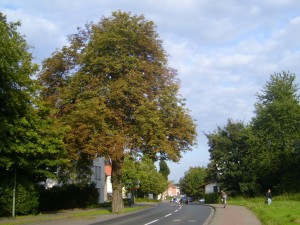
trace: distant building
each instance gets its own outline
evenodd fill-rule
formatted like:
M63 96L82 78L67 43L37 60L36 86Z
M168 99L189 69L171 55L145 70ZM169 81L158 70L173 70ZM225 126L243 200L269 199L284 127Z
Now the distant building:
M180 188L174 184L170 182L168 186L168 189L162 194L165 196L169 196L176 197L179 193L180 195Z
M205 194L216 193L220 192L220 188L217 183L208 183L210 184L206 184L205 187Z
M93 167L90 169L92 170L91 177L90 179L93 184L94 182L96 186L95 186L99 194L98 203L102 203L108 201L110 201L112 196L112 189L111 176L112 168L110 163L102 157L98 157L100 158L95 159L93 163ZM57 182L57 179L52 179L48 178L43 184L44 185L46 189L50 189L54 186L60 186L63 184ZM75 182L70 179L69 183Z
M102 203L107 201L110 200L110 196L112 195L111 173L112 169L111 165L102 157L95 159L93 163L93 164L91 180L93 182L96 184L96 190L97 188L99 194L98 203Z

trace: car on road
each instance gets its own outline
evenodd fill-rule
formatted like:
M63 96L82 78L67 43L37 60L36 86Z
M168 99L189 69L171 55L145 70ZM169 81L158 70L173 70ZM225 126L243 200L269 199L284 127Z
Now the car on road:
M199 199L200 204L201 203L205 203L205 199L203 198L201 199Z

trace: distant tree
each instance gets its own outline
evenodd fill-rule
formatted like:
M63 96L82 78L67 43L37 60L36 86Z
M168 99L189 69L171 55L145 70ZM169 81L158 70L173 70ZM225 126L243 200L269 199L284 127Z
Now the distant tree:
M144 156L142 160L138 163L138 179L140 182L139 193L143 193L144 197L146 197L150 194L154 194L156 196L161 193L165 191L167 189L168 183L161 173L158 172L154 164L153 160L152 160L146 156Z
M230 190L231 194L242 194L253 195L257 192L256 176L253 170L254 164L252 163L253 157L250 146L253 140L250 129L241 122L235 122L229 119L224 127L218 127L213 133L207 134L210 156L210 163L207 170L208 174L207 179L218 183L227 190Z
M170 170L165 160L160 160L159 165L159 171L163 176L167 181L168 179L168 175L170 174Z
M52 116L58 119L60 123L68 128L65 138L66 145L71 163L69 169L75 169L79 179L84 179L84 174L89 172L88 168L94 158L100 155L112 159L112 174L113 196L112 208L113 212L121 212L124 206L122 199L122 169L125 155L128 154L138 157L145 154L155 160L162 158L167 160L178 161L181 157L182 152L189 151L194 143L196 135L194 122L184 107L184 101L178 94L179 82L176 78L177 72L167 66L167 56L162 47L162 42L158 37L154 23L146 20L143 16L132 16L128 13L114 12L111 17L103 18L98 24L87 24L85 29L79 29L78 33L69 37L69 45L54 53L51 58L45 60L39 79L44 87L42 95L52 109Z
M298 86L295 82L295 75L286 71L281 73L276 73L270 76L270 81L267 82L261 94L257 94L258 100L255 106L255 116L252 121L252 127L253 131L259 143L255 146L257 171L260 177L259 181L263 186L264 189L276 186L283 191L299 191L300 181L299 173L300 169L300 121L300 108Z
M203 196L204 192L205 179L206 175L206 169L203 167L190 167L188 171L185 172L184 177L179 180L179 184L181 192L188 195L189 196L194 198L198 198L202 196Z
M122 178L124 187L127 187L128 191L136 190L135 193L139 193L140 196L144 197L148 197L148 194L153 194L156 196L166 190L168 185L167 180L163 177L161 173L158 172L155 166L153 161L146 156L144 156L141 160L137 160L137 161L132 158L127 156L124 160L123 171L122 170L123 175Z
M133 159L132 157L126 156L124 159L124 163L122 169L122 180L123 186L128 188L129 189L137 185L137 182L139 178L138 169L138 162Z

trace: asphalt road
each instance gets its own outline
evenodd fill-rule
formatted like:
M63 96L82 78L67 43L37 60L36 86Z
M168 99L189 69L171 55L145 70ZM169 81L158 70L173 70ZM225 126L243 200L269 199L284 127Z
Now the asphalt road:
M203 225L209 216L211 212L212 208L202 205L183 205L181 206L169 204L158 204L156 207L129 215L124 216L117 218L92 224L90 225L151 225L170 225L176 223L176 225L183 225L192 224Z

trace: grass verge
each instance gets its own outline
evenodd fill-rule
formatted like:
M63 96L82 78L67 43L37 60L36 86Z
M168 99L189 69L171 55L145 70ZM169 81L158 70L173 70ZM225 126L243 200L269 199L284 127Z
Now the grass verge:
M33 223L37 224L39 222L52 221L56 221L64 219L65 220L88 220L95 219L100 216L103 215L114 215L114 213L112 213L110 208L100 208L96 209L81 209L67 210L63 210L57 211L53 213L43 213L36 215L22 216L18 216L15 218L0 218L0 224L3 225L23 225ZM123 212L121 214L127 213L144 209L148 208L150 206L136 206L132 207L125 207Z
M287 195L275 196L274 195L272 204L270 205L265 204L265 198L234 198L230 200L230 204L239 205L245 206L251 210L257 217L262 223L262 225L300 225L300 194L295 194L291 195Z

